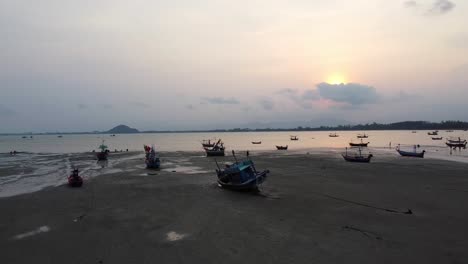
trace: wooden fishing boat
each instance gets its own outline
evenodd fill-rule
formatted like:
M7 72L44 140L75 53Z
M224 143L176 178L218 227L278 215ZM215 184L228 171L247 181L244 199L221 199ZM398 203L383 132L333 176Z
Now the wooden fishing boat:
M151 169L156 169L160 168L160 159L157 155L156 153L155 146L150 147L146 145L144 145L145 153L145 160L146 168Z
M417 133L417 131L412 131L412 133Z
M451 148L460 148L466 149L467 143L467 141L462 139L458 138L458 140L448 139L446 143L446 145L450 147Z
M367 136L364 132L364 134L359 134L358 133L357 138L362 138L360 139L364 138L368 138L368 134Z
M367 156L362 155L362 151L360 147L358 153L349 154L347 147L346 149L346 153L342 155L345 160L349 162L356 162L365 163L369 163L373 155L369 153Z
M335 133L331 133L330 132L329 137L338 137L340 136Z
M432 140L441 140L444 138L442 137L432 137Z
M364 143L366 142L363 142L362 138L360 143L354 143L350 142L349 145L352 147L367 147L370 142Z
M401 149L398 147L397 146L396 150L401 156L412 157L424 158L425 150L421 151L423 152L418 152L414 151L412 152L399 150Z
M99 147L99 148L101 151L96 153L96 154L98 161L100 161L107 160L109 151L108 147L104 144L104 140L102 140L102 144Z
M209 138L208 140L202 140L202 146L205 148L210 148L214 147L215 143L216 142L212 142Z
M224 143L223 143L220 138L214 145L214 146L210 148L208 147L204 147L205 151L207 156L225 156L225 150Z
M297 141L300 139L296 136L290 136L290 140L293 141Z
M287 150L288 149L288 145L284 146L277 146L279 145L276 146L277 150Z
M259 141L254 141L250 143L254 144L260 144L263 142Z
M68 185L71 187L81 187L83 183L83 179L80 175L79 177L79 173L78 169L74 169L72 173L68 178Z
M221 169L216 161L217 168L218 167L216 171L218 179L217 181L219 186L223 188L234 190L242 191L253 190L258 190L258 186L264 182L267 177L269 170L265 170L258 172L255 167L254 163L251 159L247 159L242 161L238 161L233 150L233 157L235 158L235 162L222 168Z
M435 131L431 132L426 133L429 135L438 135L438 131Z

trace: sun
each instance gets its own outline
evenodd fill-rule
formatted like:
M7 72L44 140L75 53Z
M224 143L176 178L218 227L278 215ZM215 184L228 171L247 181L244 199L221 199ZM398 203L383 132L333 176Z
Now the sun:
M331 75L327 78L327 83L332 84L346 84L347 82L346 78L343 74L337 73L335 73Z

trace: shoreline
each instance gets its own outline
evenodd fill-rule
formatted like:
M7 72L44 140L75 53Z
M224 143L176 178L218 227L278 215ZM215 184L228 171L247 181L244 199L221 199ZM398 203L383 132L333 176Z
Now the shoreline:
M0 258L6 263L150 263L156 261L163 263L238 263L240 258L247 263L310 263L341 263L344 258L347 263L376 263L376 259L391 263L433 263L462 262L468 258L466 233L468 217L464 204L459 201L467 198L468 184L466 178L467 164L440 160L397 158L387 155L368 164L347 163L332 153L324 154L279 155L275 152L252 156L257 168L272 171L258 194L233 192L217 187L214 160L192 153L171 152L171 159L166 161L166 169L147 171L138 155L112 164L113 173L87 178L82 188L70 188L64 185L35 192L0 199L0 208L4 217L0 223ZM74 245L85 253L70 257L69 248ZM219 163L232 161L232 157L217 158ZM409 208L413 214L405 214Z

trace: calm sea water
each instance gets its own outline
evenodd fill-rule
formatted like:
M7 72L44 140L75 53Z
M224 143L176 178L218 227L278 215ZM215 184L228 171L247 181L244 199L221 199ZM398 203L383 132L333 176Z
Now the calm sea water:
M31 138L24 139L20 136L0 136L0 153L6 153L13 150L25 152L40 153L66 153L87 152L97 149L103 139L111 150L142 150L144 144L154 144L161 151L193 151L202 150L200 142L204 139L222 139L228 149L243 150L275 150L275 145L288 145L290 150L301 149L328 148L343 148L348 146L349 142L360 142L355 136L360 132L352 131L336 131L339 137L335 138L329 137L330 132L259 132L225 133L166 133L144 134L119 134L114 137L107 135L64 135L61 139L55 135L36 135ZM370 142L369 147L376 148L388 148L391 141L392 148L399 144L406 146L419 145L429 148L441 148L446 149L445 138L454 137L468 138L468 132L464 131L447 132L443 131L439 132L439 136L445 140L433 141L426 131L418 131L414 133L410 131L365 131L370 136L363 142ZM299 137L299 141L290 141L290 135L295 135ZM262 141L261 145L253 145L251 141Z

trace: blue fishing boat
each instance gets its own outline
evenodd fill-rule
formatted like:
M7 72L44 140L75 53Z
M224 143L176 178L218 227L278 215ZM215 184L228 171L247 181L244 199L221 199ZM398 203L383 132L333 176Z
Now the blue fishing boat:
M234 164L226 165L222 170L219 166L217 162L216 163L218 169L216 170L218 179L218 183L220 187L228 189L237 190L258 190L258 186L264 182L270 170L265 170L258 173L253 162L250 158L242 161L238 161L233 150L233 155L236 160Z
M160 160L156 153L155 146L150 147L146 145L144 145L145 153L145 163L147 168L150 169L156 169L160 168Z
M425 150L421 151L423 152L417 152L416 150L416 146L415 148L412 152L408 151L404 151L400 150L400 149L399 145L396 149L396 150L401 156L412 157L424 158Z

